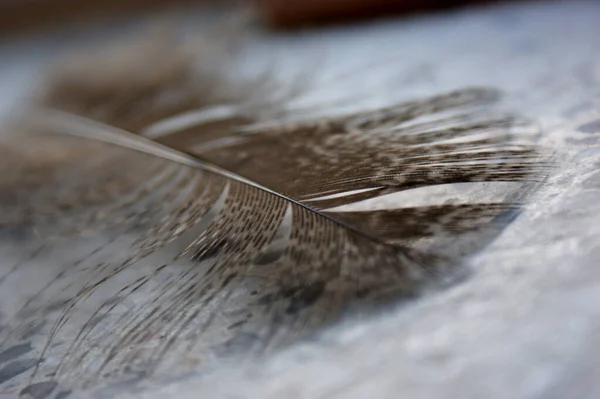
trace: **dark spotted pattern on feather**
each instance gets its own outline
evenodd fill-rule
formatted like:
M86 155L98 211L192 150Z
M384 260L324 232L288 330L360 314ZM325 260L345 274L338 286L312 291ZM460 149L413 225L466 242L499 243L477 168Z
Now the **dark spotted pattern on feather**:
M469 88L370 111L291 123L276 119L268 123L245 107L229 118L184 127L151 140L135 135L174 111L170 106L138 119L135 108L146 109L166 75L160 75L133 85L138 95L119 96L111 91L94 103L93 87L56 85L44 103L113 125L104 125L76 117L61 126L32 115L38 122L14 127L17 134L3 146L8 155L3 161L17 174L0 176L0 221L11 245L31 249L9 270L38 270L41 283L30 286L31 298L13 318L12 328L1 331L2 348L17 346L34 320L49 320L44 342L34 342L43 361L35 366L31 380L40 382L49 372L63 387L91 386L101 380L184 372L188 363L203 364L223 357L264 354L324 329L346 315L368 314L384 305L415 297L459 266L459 255L434 250L465 239L476 242L501 231L521 204L515 201L403 206L401 202L391 209L362 211L335 209L393 193L455 183L506 182L520 183L513 196L543 180L549 163L517 130L535 126L519 116L494 111L500 94L488 88ZM96 132L88 138L101 139L118 129L116 135L125 137L133 150L74 136L85 126ZM124 103L99 115L103 103L112 103L113 94ZM62 303L58 310L47 311L47 303ZM86 102L69 101L75 96L90 96ZM424 240L429 242L426 252L417 244ZM12 271L1 279L11 280Z

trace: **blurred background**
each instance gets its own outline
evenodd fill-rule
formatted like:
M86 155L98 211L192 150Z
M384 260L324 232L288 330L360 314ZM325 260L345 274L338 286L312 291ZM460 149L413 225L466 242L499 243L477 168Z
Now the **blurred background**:
M454 7L475 2L493 2L489 0L485 1L467 0L327 0L239 0L234 3L255 3L271 26L279 28L291 28L314 24L350 21L363 18L369 18L392 13L413 13L438 8ZM0 34L14 33L77 20L98 15L102 15L144 12L162 7L171 6L177 3L183 6L212 3L218 5L232 2L224 0L28 0L0 0Z

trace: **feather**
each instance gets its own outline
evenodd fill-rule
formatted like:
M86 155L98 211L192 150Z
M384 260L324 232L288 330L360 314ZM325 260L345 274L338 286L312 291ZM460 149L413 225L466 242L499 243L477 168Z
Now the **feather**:
M313 119L305 115L294 121L255 112L264 98L236 95L224 109L221 95L214 94L201 100L188 62L165 56L167 66L154 69L150 78L129 72L97 87L68 77L59 80L44 96L41 107L28 112L3 143L2 167L13 172L0 178L0 221L5 238L3 252L17 259L0 279L0 284L25 284L14 272L26 270L40 277L26 285L29 301L16 304L11 328L3 333L2 349L30 340L33 327L42 330L43 342L37 342L43 362L34 368L32 382L51 372L54 380L71 387L96 385L102 379L116 380L138 375L184 373L192 365L219 359L268 353L350 316L368 315L384 305L415 297L452 275L463 256L486 244L512 220L531 191L543 179L549 164L541 151L532 146L523 129L535 132L535 125L522 117L495 110L501 95L490 88L468 88L377 109ZM442 203L404 205L401 196L431 198L436 191L452 198ZM475 187L483 201L472 201L451 188ZM495 184L508 184L508 190L491 200L481 196ZM169 90L174 101L161 101Z

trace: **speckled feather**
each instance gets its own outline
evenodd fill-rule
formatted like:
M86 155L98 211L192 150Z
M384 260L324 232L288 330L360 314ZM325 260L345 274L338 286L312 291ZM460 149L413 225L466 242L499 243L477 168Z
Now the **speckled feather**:
M236 96L232 115L189 124L145 139L146 131L195 108L215 105L228 96L214 94L201 99L188 64L170 62L167 69L155 68L156 76L125 72L98 92L97 86L65 77L56 81L41 102L51 111L30 114L11 129L14 134L3 145L7 155L1 161L16 173L0 178L0 219L9 243L31 247L30 256L17 262L14 268L45 267L54 272L15 316L15 328L3 333L2 347L16 344L31 325L56 316L39 348L41 359L60 359L37 365L31 380L42 380L49 373L64 386L92 386L102 379L113 381L165 371L183 373L189 362L205 363L211 360L262 354L291 343L339 320L344 316L365 315L381 306L414 297L455 270L466 251L448 251L451 247L472 248L484 245L510 221L526 196L527 189L543 180L548 163L519 131L536 127L520 116L495 111L500 94L489 88L468 88L365 112L312 119L306 116L294 122L253 114L257 102L269 103L250 94ZM493 202L408 206L398 203L392 209L356 210L352 205L396 193L454 183L519 182L511 198ZM176 86L179 99L166 104L156 100ZM166 352L181 354L181 363L163 362Z

